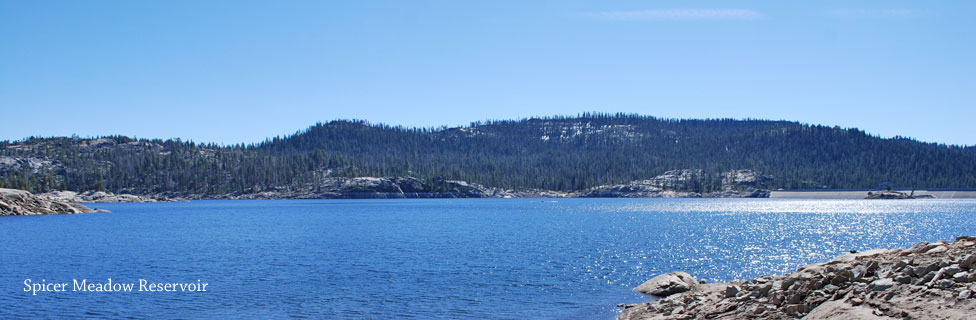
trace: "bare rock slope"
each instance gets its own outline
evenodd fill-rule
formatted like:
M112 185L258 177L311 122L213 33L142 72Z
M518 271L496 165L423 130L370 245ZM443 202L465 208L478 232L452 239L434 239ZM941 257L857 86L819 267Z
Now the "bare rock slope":
M28 215L51 214L66 214L95 212L97 211L80 204L48 199L34 195L29 192L23 190L0 188L0 216Z
M769 196L768 186L773 177L750 170L733 170L720 174L722 189L702 192L703 185L709 178L702 169L682 169L666 171L662 174L647 180L636 180L625 184L597 186L583 191L572 193L573 197L613 197L636 198L696 198L703 197L726 198L763 198Z
M953 242L920 243L908 249L874 250L841 256L829 262L805 266L790 274L757 278L749 281L714 284L700 284L683 293L674 294L650 303L627 305L617 318L621 320L654 319L889 319L976 319L976 302L973 295L976 290L976 237L959 237Z
M154 196L123 194L115 194L111 192L91 191L84 192L64 191L54 191L36 195L52 201L83 203L108 203L131 202L147 202L170 201L177 201L180 199L172 199L162 196Z

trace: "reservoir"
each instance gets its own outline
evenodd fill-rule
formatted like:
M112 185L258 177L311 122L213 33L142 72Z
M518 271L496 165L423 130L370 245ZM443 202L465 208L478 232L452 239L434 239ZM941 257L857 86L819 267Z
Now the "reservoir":
M0 217L0 306L0 318L198 318L234 318L240 315L257 318L398 319L614 319L618 304L649 300L631 289L658 274L682 270L711 283L791 272L806 264L823 262L851 250L908 247L920 241L952 240L959 235L976 235L976 199L867 200L751 199L399 199L389 200L233 200L162 203L89 204L112 213ZM112 286L134 284L136 289L95 291L50 290L48 283L104 283L111 277ZM46 285L44 291L25 291L25 280ZM143 283L168 290L138 290Z

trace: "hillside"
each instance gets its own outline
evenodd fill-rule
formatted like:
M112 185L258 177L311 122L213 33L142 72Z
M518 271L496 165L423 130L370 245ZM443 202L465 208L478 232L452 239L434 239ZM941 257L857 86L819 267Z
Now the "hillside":
M729 171L749 169L771 177L763 188L873 188L885 180L897 186L936 188L976 187L976 149L920 142L905 138L881 139L859 130L801 124L796 122L756 120L677 120L631 115L584 114L578 117L558 117L473 123L469 126L437 129L392 127L359 121L336 121L321 123L287 137L273 138L258 144L225 146L170 140L133 139L114 135L90 140L76 137L35 138L0 142L0 186L40 192L56 190L91 190L138 194L198 194L202 195L243 194L273 191L317 190L338 178L369 177L413 177L425 182L453 180L512 190L540 189L573 192L608 185L620 185L653 178L670 170L695 168L694 182L677 188L702 193L720 191Z

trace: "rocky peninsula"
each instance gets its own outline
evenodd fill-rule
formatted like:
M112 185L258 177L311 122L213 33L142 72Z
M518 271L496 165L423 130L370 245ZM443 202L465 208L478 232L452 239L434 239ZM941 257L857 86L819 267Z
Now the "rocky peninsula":
M47 214L68 214L98 212L106 212L103 210L98 210L92 209L80 204L51 199L35 195L23 190L0 188L0 216L34 215Z
M180 201L184 199L177 197L168 197L164 195L148 195L116 194L111 192L95 191L78 192L72 191L54 191L43 193L36 195L52 201L70 202L77 203L118 203L141 202L155 202Z
M660 300L647 303L627 305L618 316L618 320L663 319L893 319L974 319L976 315L976 283L976 237L959 237L953 242L922 242L908 249L882 249L844 255L825 263L808 265L788 274L753 279L748 281L712 284L699 283L686 273L680 272L658 276L635 289L641 292L663 296Z

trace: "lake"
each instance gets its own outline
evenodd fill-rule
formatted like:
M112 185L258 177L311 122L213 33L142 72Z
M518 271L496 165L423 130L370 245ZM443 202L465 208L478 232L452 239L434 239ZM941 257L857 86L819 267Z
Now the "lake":
M0 306L1 318L71 317L112 318L132 317L173 318L204 317L378 319L614 319L618 303L635 303L649 300L630 289L658 274L681 270L712 283L790 272L805 264L822 262L852 250L907 247L921 241L953 240L958 235L976 235L976 200L894 200L682 199L413 199L409 200L266 200L198 201L174 203L90 204L113 213L11 217L0 217ZM35 282L106 282L108 278L117 283L209 283L206 292L25 292L25 278Z

